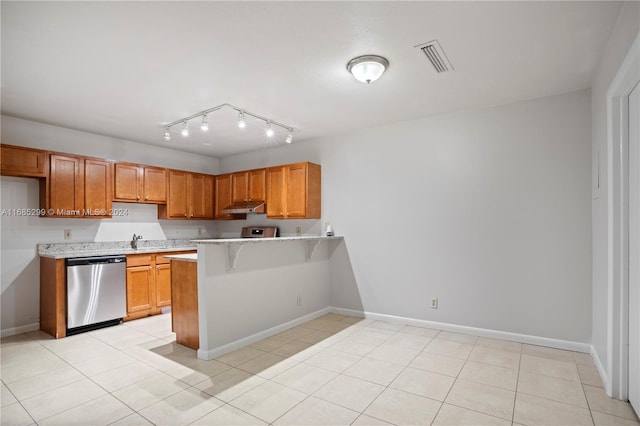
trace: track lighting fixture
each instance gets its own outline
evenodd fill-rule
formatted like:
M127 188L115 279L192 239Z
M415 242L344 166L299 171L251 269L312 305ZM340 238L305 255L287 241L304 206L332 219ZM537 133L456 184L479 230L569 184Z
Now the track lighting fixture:
M269 121L267 121L265 129L266 136L270 138L273 137L274 133L274 131L271 127L271 125Z
M258 120L262 120L265 124L265 133L268 138L273 138L276 134L274 126L287 131L287 135L285 139L285 143L291 143L293 139L293 127L284 124L263 116L258 115L230 104L226 103L208 109L178 120L169 123L164 126L164 139L167 141L171 140L170 128L182 123L181 134L185 137L189 136L189 132L188 121L201 117L201 128L203 132L208 131L208 114L223 108L229 108L238 112L237 125L240 128L244 128L248 125L245 119L246 115Z
M237 123L239 128L245 128L246 126L246 122L245 120L243 111L240 111L238 115L238 123Z

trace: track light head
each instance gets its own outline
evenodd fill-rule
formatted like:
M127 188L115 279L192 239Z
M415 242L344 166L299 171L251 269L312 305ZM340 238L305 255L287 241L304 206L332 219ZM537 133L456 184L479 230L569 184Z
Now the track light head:
M164 138L166 141L170 141L171 139L171 135L169 129L169 127L166 127L164 133Z
M189 130L187 121L186 120L183 122L183 126L181 132L182 136L187 137L185 136L189 136Z
M270 138L274 136L274 131L271 127L271 124L268 120L265 129L266 136Z
M209 128L207 120L207 116L206 114L202 116L201 130L204 131L208 131Z
M285 142L289 144L292 143L293 137L292 133L292 129L289 129L289 132L285 140Z
M237 124L239 128L245 128L246 126L246 122L245 120L243 111L240 111L238 115L238 120Z

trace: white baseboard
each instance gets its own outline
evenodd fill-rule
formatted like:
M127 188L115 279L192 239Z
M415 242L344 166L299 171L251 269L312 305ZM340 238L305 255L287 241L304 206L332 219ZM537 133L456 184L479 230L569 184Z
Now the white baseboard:
M27 325L0 330L0 337L4 338L18 334L39 330L41 325L38 323L33 323Z
M600 377L603 382L604 388L609 396L611 396L611 388L606 370L601 361L594 347L592 345L591 348L590 353L594 361L595 365Z
M463 326L451 324L418 319L361 311L347 309L334 307L329 307L330 312L353 316L363 317L369 319L385 321L392 323L408 325L433 329L452 332L463 333L482 337L498 339L541 346L586 353L590 353L592 350L591 344L550 338L474 327Z
M205 360L210 360L243 347L279 333L296 326L319 317L330 312L330 308L327 307L276 326L237 340L219 347L208 350L197 349L197 358Z

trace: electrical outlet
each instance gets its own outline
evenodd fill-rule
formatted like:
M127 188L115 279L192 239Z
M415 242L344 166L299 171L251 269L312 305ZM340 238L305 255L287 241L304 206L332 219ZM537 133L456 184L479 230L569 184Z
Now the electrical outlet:
M297 306L300 307L302 306L302 299L300 295L298 295L297 298Z
M301 227L296 227L296 234L297 236L301 236Z
M438 298L432 298L431 303L431 309L438 309Z
M65 229L64 232L64 239L66 240L70 240L72 237L72 231L68 229Z
M203 229L199 227L198 230L198 236L202 236L203 234Z

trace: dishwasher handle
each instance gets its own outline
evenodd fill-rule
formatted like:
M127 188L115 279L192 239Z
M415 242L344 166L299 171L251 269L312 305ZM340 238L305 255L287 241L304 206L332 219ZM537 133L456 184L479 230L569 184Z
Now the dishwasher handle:
M106 264L125 263L127 258L123 255L115 255L113 256L97 256L91 257L69 258L66 259L66 266L76 266L85 265L102 264Z

